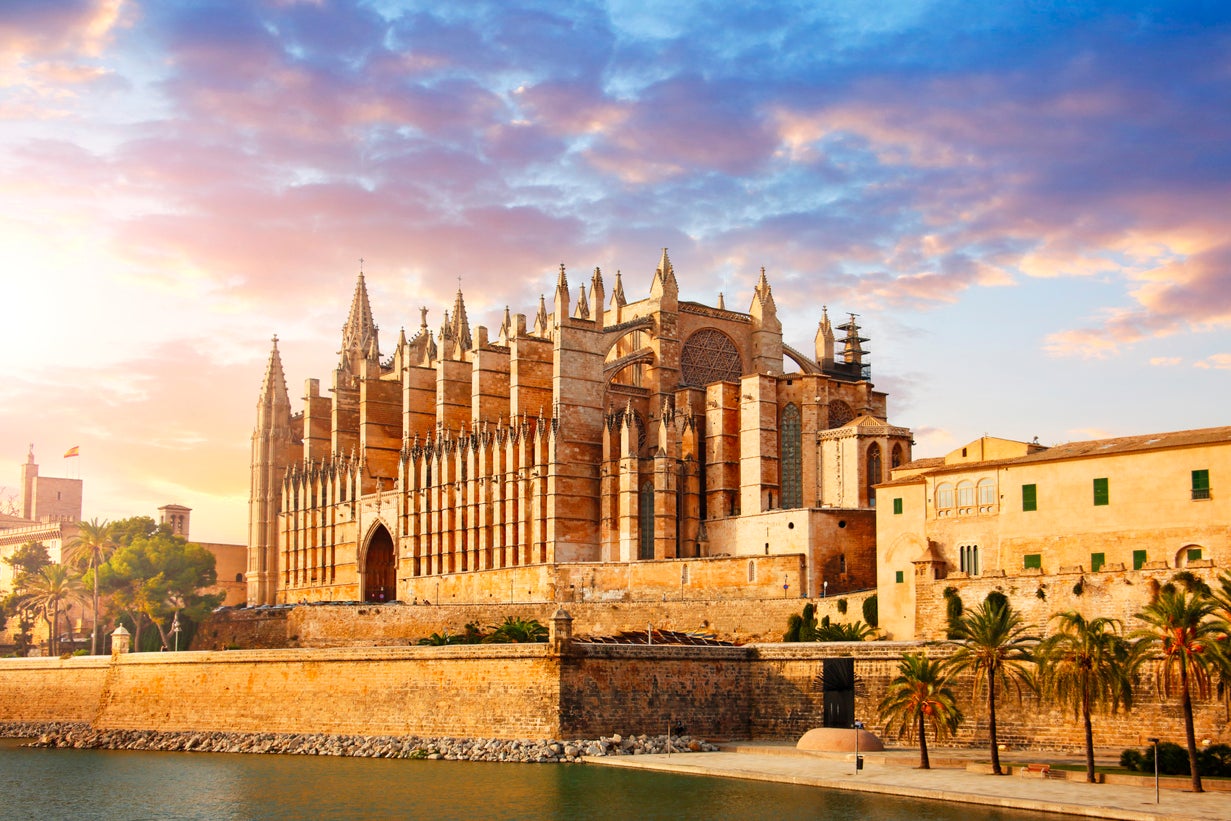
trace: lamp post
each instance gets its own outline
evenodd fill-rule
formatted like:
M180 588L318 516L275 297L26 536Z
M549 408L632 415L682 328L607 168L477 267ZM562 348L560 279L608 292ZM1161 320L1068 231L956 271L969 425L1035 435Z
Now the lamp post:
M1154 751L1154 771L1155 793L1155 803L1159 805L1159 773L1158 746L1160 739L1157 737L1151 737L1146 740L1153 745Z
M171 629L174 635L174 651L178 653L178 641L182 628L178 616L178 609L177 609L172 622Z
M863 722L857 720L854 721L855 739L855 775L857 776L862 764L862 763L859 751L859 735L864 726Z
M827 597L827 592L828 582L827 580L823 580L823 598Z

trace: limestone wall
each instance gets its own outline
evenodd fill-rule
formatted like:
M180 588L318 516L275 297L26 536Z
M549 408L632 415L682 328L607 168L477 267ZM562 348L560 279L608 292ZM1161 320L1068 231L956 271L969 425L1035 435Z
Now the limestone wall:
M483 627L503 621L506 616L538 620L545 625L560 604L553 602L496 603L481 605L322 605L266 610L250 609L218 612L205 623L194 638L192 650L217 650L231 646L250 648L404 645L438 632L462 633L466 624L473 621ZM816 606L818 620L827 615L835 622L862 620L862 603L873 591L821 599L782 598L718 601L665 600L598 602L570 602L565 605L574 620L574 635L611 635L627 630L656 629L713 633L721 639L739 642L780 641L790 615L799 613L809 600ZM846 600L847 614L839 613L839 602Z
M27 659L19 658L0 658L0 721L66 721L83 722L94 720L109 665L106 657L76 657L68 659L48 658Z

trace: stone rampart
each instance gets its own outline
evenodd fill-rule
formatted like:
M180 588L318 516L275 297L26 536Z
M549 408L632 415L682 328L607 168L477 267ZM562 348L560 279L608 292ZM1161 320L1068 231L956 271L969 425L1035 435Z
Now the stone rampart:
M244 609L218 612L194 636L192 649L307 647L405 645L438 632L462 633L470 621L484 627L502 622L506 616L538 620L546 625L559 604L539 601L470 605L410 605L388 604L298 606L286 609ZM627 630L642 630L651 625L656 629L713 633L720 639L744 643L781 640L791 614L798 614L809 601L816 606L818 620L827 615L835 622L861 620L863 601L876 591L866 591L837 597L806 600L798 598L744 599L716 601L671 598L636 601L574 602L567 605L576 635L611 635ZM846 600L847 614L839 613L839 602Z
M108 659L104 657L72 657L68 659L50 658L0 658L0 721L46 722L50 721L89 722L95 718L109 668Z

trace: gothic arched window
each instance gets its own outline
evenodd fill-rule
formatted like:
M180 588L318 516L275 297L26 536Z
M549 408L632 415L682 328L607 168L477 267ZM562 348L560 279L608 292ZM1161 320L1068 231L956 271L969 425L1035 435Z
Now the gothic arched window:
M903 464L903 449L900 443L896 443L893 447L891 454L891 468L897 468Z
M719 381L738 382L742 374L742 363L739 350L726 334L713 328L706 328L692 334L682 348L680 361L681 383L688 386L702 387Z
M828 404L828 428L833 429L844 425L854 419L854 412L850 405L843 401L839 400L831 400Z
M875 507L875 492L874 485L882 482L882 458L879 444L873 442L867 450L867 493L869 506Z
M781 507L785 509L799 508L803 506L802 469L802 434L800 412L796 405L792 403L783 408L781 426Z
M642 560L654 560L654 490L652 482L645 482L641 487L639 494L639 541L638 558Z

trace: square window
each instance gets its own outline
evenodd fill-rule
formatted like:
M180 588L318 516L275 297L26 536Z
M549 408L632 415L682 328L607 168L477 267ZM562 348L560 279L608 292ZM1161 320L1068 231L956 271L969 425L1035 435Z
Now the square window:
M1143 567L1147 560L1147 550L1133 550L1133 570L1139 570Z
M893 512L895 515L899 515L903 513L903 499L899 497L893 499Z
M895 572L895 583L904 583L904 571L899 570Z
M1105 563L1105 554L1101 552L1091 554L1091 572L1096 572L1100 570Z
M1201 548L1187 548L1187 561L1191 562L1201 560L1202 556L1202 552Z
M1022 511L1037 511L1037 486L1034 484L1027 484L1022 486Z
M1025 569L1041 569L1041 554L1036 553L1034 554L1025 554L1023 558L1023 565Z
M1097 478L1093 480L1093 504L1096 506L1105 506L1109 504L1109 486L1107 478Z
M1210 490L1209 473L1208 469L1202 469L1200 470L1193 470L1191 475L1192 481L1191 488L1193 500L1205 500L1210 498Z

